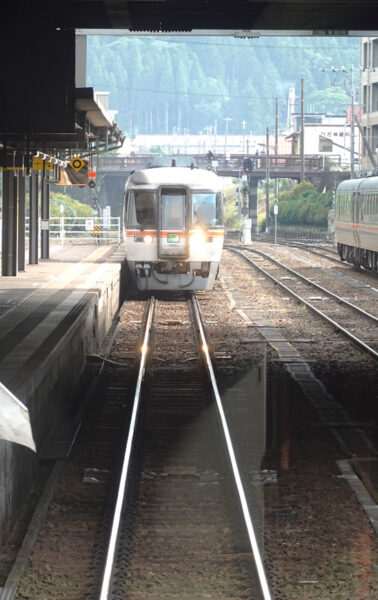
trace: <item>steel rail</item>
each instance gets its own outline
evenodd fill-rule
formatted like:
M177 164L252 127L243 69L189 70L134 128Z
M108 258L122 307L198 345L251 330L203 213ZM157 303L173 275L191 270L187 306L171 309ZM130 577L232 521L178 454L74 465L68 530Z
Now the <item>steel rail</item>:
M251 249L247 249L248 251L253 252L267 259L278 266L283 268L288 272L305 282L311 285L337 301L341 304L343 304L353 309L359 313L363 316L368 318L378 323L378 317L368 312L345 299L341 297L308 278L302 275L296 271L287 266L286 266L276 259L259 250Z
M316 314L333 326L338 331L342 333L365 351L376 359L378 359L378 352L376 351L360 339L355 336L349 331L321 311L308 301L289 288L275 277L256 263L250 258L237 249L229 247L230 250L242 256L246 261L251 263L256 268L265 275L277 284L289 294L305 305Z
M327 255L315 250L309 246L305 245L295 244L297 243L292 243L287 246L292 247L300 249L308 252L337 264L340 266L346 267L347 265L338 258L338 259L332 256ZM332 254L339 255L335 252L331 252L332 251L328 249L324 249L327 251L332 253Z
M121 473L117 497L105 563L99 600L108 600L115 554L121 519L121 514L124 501L132 449L135 433L137 419L140 402L140 394L145 371L151 325L155 307L155 299L153 296L150 301L141 351L141 357L134 397L132 413Z
M208 370L213 392L217 405L230 459L234 477L238 492L244 518L256 566L259 582L264 600L272 600L263 564L247 502L237 463L229 430L214 372L200 314L197 298L193 294L192 303L197 325L201 340L202 346L202 350L205 356L205 360Z

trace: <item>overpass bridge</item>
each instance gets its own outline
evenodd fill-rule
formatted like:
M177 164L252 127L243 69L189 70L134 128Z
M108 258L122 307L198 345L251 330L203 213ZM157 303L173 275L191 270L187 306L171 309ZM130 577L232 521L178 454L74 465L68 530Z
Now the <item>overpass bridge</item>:
M212 170L220 176L240 178L245 175L243 167L244 154L232 154L226 157L222 154L213 155L210 159L206 154L161 156L148 154L136 154L127 156L103 156L98 158L97 175L102 184L100 191L100 202L102 206L111 205L112 216L122 216L123 192L126 179L132 171L147 168L153 166L171 166L172 160L176 161L177 167L184 163L189 165L192 158L195 167ZM301 157L297 155L284 155L272 154L268 155L253 155L248 157L253 159L254 167L247 177L248 195L248 213L252 220L253 228L257 221L257 192L258 182L266 179L269 170L269 179L288 178L294 179L299 182L301 178ZM335 188L341 181L350 177L350 172L342 171L340 158L332 163L322 155L304 155L304 162L305 179L314 184L319 191Z

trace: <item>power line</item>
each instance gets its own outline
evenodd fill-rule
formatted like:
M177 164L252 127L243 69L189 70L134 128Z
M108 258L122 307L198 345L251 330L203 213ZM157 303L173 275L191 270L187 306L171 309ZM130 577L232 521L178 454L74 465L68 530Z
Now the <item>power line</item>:
M88 83L89 87L95 87L97 92L102 91L98 88L104 88L104 91L119 90L133 92L154 93L152 94L160 93L172 95L191 96L209 97L220 98L230 98L244 100L244 99L265 100L275 100L277 96L268 97L254 96L244 96L229 94L212 94L197 92L199 93L171 90L161 90L153 89L135 88L119 86L108 86L105 84L98 84ZM287 101L286 97L278 98L281 100Z

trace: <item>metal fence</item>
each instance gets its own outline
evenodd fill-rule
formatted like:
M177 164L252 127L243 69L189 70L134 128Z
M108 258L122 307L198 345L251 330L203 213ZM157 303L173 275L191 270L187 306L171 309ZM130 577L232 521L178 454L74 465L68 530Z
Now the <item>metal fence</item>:
M86 243L91 242L99 244L120 244L122 240L121 223L121 217L50 217L49 222L49 228L50 240L52 243L57 242L62 244L69 243ZM26 236L29 237L29 220L27 217L26 222ZM39 229L41 232L41 219Z

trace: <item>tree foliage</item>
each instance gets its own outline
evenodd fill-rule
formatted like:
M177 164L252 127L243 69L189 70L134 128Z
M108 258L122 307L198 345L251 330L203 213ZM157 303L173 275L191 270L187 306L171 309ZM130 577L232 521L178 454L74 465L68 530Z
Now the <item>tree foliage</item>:
M66 195L61 193L57 193L51 192L50 197L50 217L58 217L62 216L67 217L89 217L93 216L93 209L89 205L81 203L77 200L73 199ZM63 205L63 213L61 213L60 206Z
M237 194L237 190L238 184L232 184L227 186L223 189L224 199L225 197L224 208L224 221L226 229L231 230L241 230L242 220L240 212L236 204L238 199Z
M210 127L222 135L225 131L225 117L229 117L229 134L241 134L241 121L247 120L247 133L263 134L267 125L274 129L275 115L275 98L279 97L279 127L286 126L288 89L295 84L299 100L302 77L305 84L305 110L336 112L343 115L349 100L348 87L348 68L359 63L359 38L309 38L279 37L242 40L222 37L203 38L165 37L130 37L88 36L88 73L87 84L99 91L109 91L111 108L118 109L117 122L131 138L138 133L149 134L153 133L172 134L174 128L182 133L196 134ZM332 71L332 65L346 65L346 73ZM299 101L295 108L299 112Z

